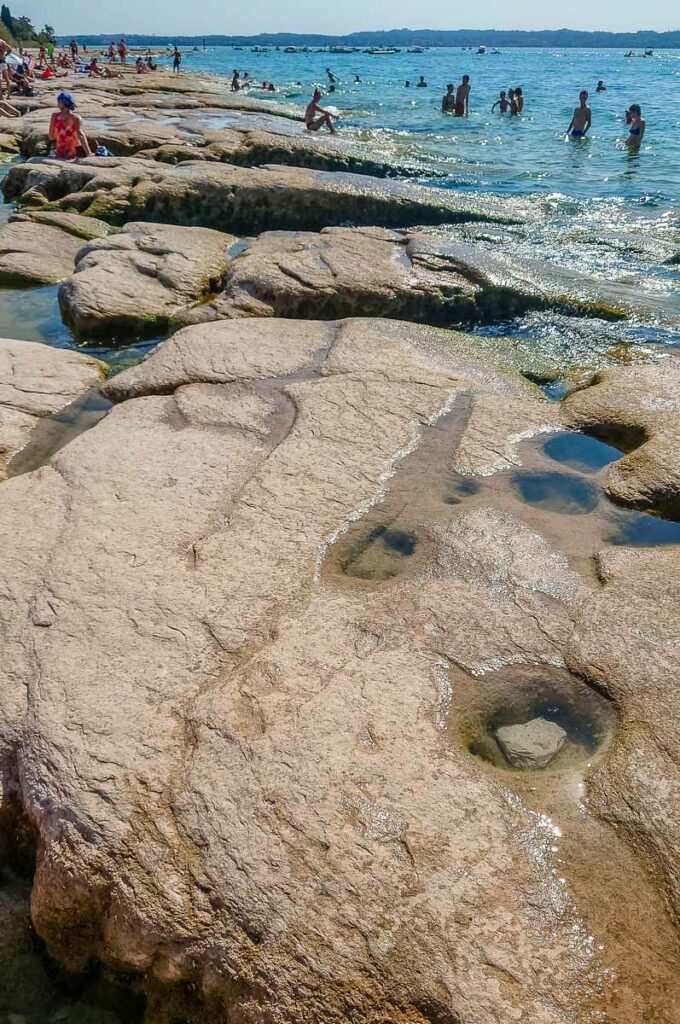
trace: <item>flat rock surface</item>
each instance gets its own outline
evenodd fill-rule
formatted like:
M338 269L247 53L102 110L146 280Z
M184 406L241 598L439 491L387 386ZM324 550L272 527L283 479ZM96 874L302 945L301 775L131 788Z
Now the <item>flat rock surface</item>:
M531 1019L532 1024L580 1023L597 1003L598 965L574 905L555 892L550 864L536 859L536 843L551 847L554 832L499 788L464 751L446 745L435 716L441 660L552 659L559 655L575 594L546 602L536 581L556 568L549 548L536 548L530 588L510 574L501 593L494 568L468 579L451 563L442 576L408 575L386 589L356 586L318 574L340 530L378 494L400 454L461 391L527 396L525 384L478 358L464 337L382 321L332 323L241 321L206 325L178 333L144 362L110 383L109 395L135 394L36 473L8 481L2 492L0 593L11 581L13 602L1 602L3 737L29 817L42 837L32 903L34 922L51 950L76 967L95 955L124 970L148 971L151 981L187 982L212 1015L237 1019L324 1022L382 1019L401 1022ZM489 526L479 515L466 528L481 543Z
M564 418L569 425L593 434L621 448L625 455L610 467L607 474L607 491L616 501L639 508L652 510L674 520L680 519L680 361L675 354L653 363L604 370L597 373L588 386L573 393L564 403Z
M398 482L410 456L448 413L485 399L488 420L502 401L502 430L512 401L516 420L538 421L545 403L517 376L481 354L475 338L383 320L325 322L247 319L183 329L104 388L120 405L36 472L9 480L2 488L0 595L11 587L12 601L0 602L2 711L0 737L6 756L6 785L18 794L41 839L32 903L34 922L53 953L76 969L95 956L122 970L146 972L148 985L176 985L193 1003L182 1011L187 1018L327 1022L388 1020L400 1023L530 1020L539 1024L583 1024L600 1010L609 947L597 947L611 910L657 907L658 895L644 880L591 906L585 877L571 897L552 821L529 808L479 760L447 739L442 727L454 664L472 682L509 664L560 665L564 657L603 688L611 683L624 724L637 718L614 646L599 654L605 620L620 606L627 661L640 663L648 641L635 632L636 603L627 604L625 585L584 581L549 543L513 516L458 506L434 529L424 507L400 575L383 582L343 575L336 551ZM632 789L616 764L625 739L600 769L617 782L601 815L612 822L626 805L625 836L644 824L646 851L671 868L670 828L635 807L651 788L669 805L657 766ZM644 751L678 750L671 649L657 648L643 711L653 714L652 692L664 692L664 731L654 743L637 734ZM650 605L641 618L646 637L663 607L662 636L678 617L667 580L649 563ZM664 944L628 965L636 982L642 971L672 997L673 974ZM466 443L470 473L484 471L489 458L487 436ZM604 825L605 835L591 856L604 865L624 844ZM645 1024L645 1002L627 1003L616 1020ZM611 928L614 961L633 929Z
M79 249L74 274L60 287L59 300L64 318L78 334L115 336L120 331L144 333L162 330L172 317L221 287L230 246L237 240L232 236L208 229L130 222L117 234L94 240Z
M72 272L76 253L83 242L55 226L41 225L27 221L10 223L0 227L0 284L9 287L28 287L34 285L54 284L64 280Z
M487 220L503 223L514 222L501 201L493 197L467 197L414 185L362 175L277 166L246 168L197 161L171 166L140 159L91 158L69 163L39 158L11 168L3 184L5 198L33 204L52 202L62 209L86 213L114 224L136 219L215 228L239 233L254 234L267 229L315 230L350 220L355 223L394 226Z
M524 723L500 727L496 732L496 738L506 758L514 768L542 768L547 766L561 750L567 737L565 730L555 723L540 717Z
M12 457L27 444L39 419L57 412L67 406L78 397L101 382L105 368L101 362L76 352L56 349L41 344L0 338L0 479L4 478L7 464Z
M479 255L472 246L448 238L368 228L332 227L318 232L266 232L253 241L235 260L227 276L223 293L214 301L193 312L193 322L214 318L258 315L333 319L361 315L382 315L434 324L509 318L531 310L551 308L592 316L615 315L605 284L598 296L598 285L572 274L568 278L547 270L517 268L510 262ZM618 315L635 307L639 312L639 302L623 304L619 295Z
M80 239L90 240L108 235L111 231L110 225L96 219L75 214L56 211L46 211L36 210L12 215L10 223L30 222L36 224L40 224L59 229Z

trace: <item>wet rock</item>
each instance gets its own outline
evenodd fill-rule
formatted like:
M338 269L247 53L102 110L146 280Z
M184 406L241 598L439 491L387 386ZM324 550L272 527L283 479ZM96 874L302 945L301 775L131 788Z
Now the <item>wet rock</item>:
M173 163L196 159L229 163L241 166L258 166L275 164L331 171L341 171L382 177L410 175L417 173L416 168L403 166L371 155L364 145L353 144L346 139L321 139L297 129L297 133L234 128L204 131L199 143L192 146L180 143L166 144L143 150L139 155L159 161Z
M500 727L496 733L496 738L507 760L513 767L521 769L544 768L553 760L562 748L567 737L565 730L555 723L539 717L522 724Z
M403 576L386 590L341 588L317 577L317 566L340 529L378 495L404 449L462 391L525 395L521 381L475 354L475 343L456 334L383 321L310 322L241 320L187 328L110 386L112 396L133 395L36 473L10 481L2 497L0 594L11 584L13 601L0 601L3 748L18 752L24 808L41 836L32 905L36 927L63 961L79 967L92 957L173 985L190 985L200 1003L218 1018L337 1024L348 1019L452 1023L474 1017L496 1024L524 1015L536 1024L562 1024L565 1009L584 1020L597 1003L598 963L580 935L572 904L554 899L554 877L536 859L536 844L553 835L483 775L464 751L444 752L432 709L438 698L437 667L446 656L554 658L571 605L532 593L499 595L495 580ZM32 623L30 612L46 589L54 617L49 629ZM517 978L500 985L490 958Z
M680 358L671 356L658 362L604 370L597 373L588 386L573 393L564 401L563 414L568 425L592 434L622 449L627 454L609 467L606 488L613 499L623 504L655 511L668 518L680 520Z
M65 279L73 270L76 253L82 244L80 240L56 227L24 221L11 223L0 227L0 285L8 287L26 287L57 283Z
M105 373L105 364L74 351L55 349L41 344L0 338L0 480L4 479L7 464L13 456L27 444L36 425L41 418L53 414L68 405L76 398L100 383Z
M604 306L590 283L573 275L567 280L552 272L514 266L443 235L408 234L371 228L332 227L319 232L267 232L256 238L231 266L223 292L216 301L194 312L195 320L248 315L268 315L332 319L360 315L388 316L435 324L509 318L533 309L560 309L600 317ZM584 297L589 287L593 298Z
M112 223L139 220L207 227L248 234L270 229L316 230L345 222L392 226L485 220L514 222L496 198L473 198L394 181L385 181L365 175L345 174L277 166L246 168L192 161L174 167L141 159L91 158L71 163L37 159L12 167L3 184L5 199L38 205L49 202L61 209L86 213Z
M59 301L65 321L71 325L77 334L116 336L121 333L148 334L165 328L171 318L219 288L227 262L229 248L236 240L231 236L207 229L133 223L126 225L120 233L93 241L78 250L75 272L60 288Z

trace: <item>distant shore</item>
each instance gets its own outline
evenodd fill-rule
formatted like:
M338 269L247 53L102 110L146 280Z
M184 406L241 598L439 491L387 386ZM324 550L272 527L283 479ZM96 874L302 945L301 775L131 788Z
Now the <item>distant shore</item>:
M149 35L120 32L109 34L65 34L58 37L59 42L65 45L73 38L88 45L99 46L124 36L130 45L153 46L157 47L172 44L183 46L299 46L321 47L330 46L364 47L369 46L407 46L440 47L463 46L476 47L482 44L489 46L520 47L671 49L680 48L680 30L661 32L646 30L627 32L578 31L569 29L524 31L520 30L473 29L451 31L394 29L394 30L356 32L345 35L335 35L292 33L262 33L248 36L159 34Z

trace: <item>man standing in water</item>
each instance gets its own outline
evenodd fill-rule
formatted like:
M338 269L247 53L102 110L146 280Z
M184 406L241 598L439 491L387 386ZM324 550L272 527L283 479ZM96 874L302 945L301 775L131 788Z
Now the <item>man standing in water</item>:
M469 112L469 97L471 89L469 82L471 77L467 74L462 76L462 80L456 92L455 111L455 115L459 117L466 116Z
M327 126L332 134L336 134L336 130L334 126L332 117L330 113L319 106L319 101L321 98L321 91L315 90L313 97L306 109L304 117L305 128L309 131L318 131L323 125Z
M441 108L443 113L451 113L455 111L456 101L453 84L450 82L447 86L447 91L442 100L442 104Z
M588 91L582 90L579 95L579 106L575 108L571 121L567 130L567 135L574 139L580 139L585 137L591 126L592 120L592 113L588 103Z

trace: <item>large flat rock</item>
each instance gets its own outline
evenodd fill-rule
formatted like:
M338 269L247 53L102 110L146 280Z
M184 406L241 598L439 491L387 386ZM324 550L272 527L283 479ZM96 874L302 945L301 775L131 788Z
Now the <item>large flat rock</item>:
M316 574L337 531L379 494L398 456L461 392L512 395L531 404L525 385L477 357L467 338L381 321L330 323L241 321L195 327L175 336L142 365L113 382L108 394L148 393L124 402L37 472L8 482L2 492L0 591L11 581L13 602L1 602L3 711L2 738L8 777L41 838L32 904L35 923L52 952L76 968L94 955L124 970L147 972L149 984L188 985L204 1009L193 1018L327 1022L388 1020L402 1022L529 1019L542 1024L584 1019L597 1002L598 968L570 901L556 896L551 868L536 859L536 842L550 846L555 837L460 750L447 747L434 715L441 659L504 659L518 655L550 662L559 652L575 596L548 601L509 572L500 591L496 571L469 580L453 567L435 577L422 573L383 590L355 588ZM559 562L520 525L506 525L534 547L533 580L559 572ZM478 515L465 528L481 542L490 524Z
M416 501L417 552L411 568L384 583L340 577L333 569L336 548L396 481L406 458L476 400L493 420L495 400L535 423L545 405L521 379L480 354L474 338L387 321L310 322L251 319L183 329L105 387L119 406L35 472L2 487L0 594L11 588L13 601L0 601L2 722L5 782L41 837L32 903L35 924L51 952L76 969L95 956L118 969L145 973L151 993L163 986L190 1021L436 1022L532 1020L532 1024L582 1024L601 1008L601 993L625 984L604 973L610 950L597 948L604 915L640 898L658 914L659 895L644 880L593 907L586 901L587 928L554 860L557 831L544 814L530 811L483 763L447 740L440 725L454 667L472 685L503 665L560 665L565 654L589 674L608 602L608 587L581 578L535 530L490 508L450 508L450 519L435 529ZM609 828L596 851L598 866L621 862L622 840ZM649 817L644 824L659 857L667 857L668 832ZM648 1010L642 997L615 1020L643 1024ZM485 471L488 452L468 444L469 472ZM677 751L677 714L666 716L663 744ZM625 625L628 655L641 658L646 641ZM652 969L672 988L663 947ZM617 927L607 941L625 948L631 929ZM671 706L677 701L669 681L654 675ZM663 632L677 619L677 603L667 606ZM644 816L629 806L625 834ZM629 715L625 689L617 687L622 717ZM597 683L606 686L613 650Z
M53 203L57 208L85 213L112 223L140 220L213 228L251 235L267 229L317 230L346 222L392 226L488 220L504 223L514 222L500 199L462 196L452 192L359 175L277 166L247 168L193 161L171 166L138 159L92 158L69 163L38 158L12 167L3 184L5 199L34 204Z
M334 319L349 316L385 316L436 324L511 318L530 310L552 309L573 314L612 318L639 311L639 302L630 297L626 304L619 293L615 307L606 285L537 267L517 267L511 259L494 258L441 232L435 237L421 232L403 233L381 229L333 227L317 232L265 232L247 246L230 267L221 296L188 314L191 321L254 315Z
M12 457L28 443L36 426L41 419L60 411L81 395L95 387L102 381L105 371L103 363L77 352L55 349L41 344L0 338L0 480L4 479L7 466Z
M60 288L59 301L65 321L80 335L114 337L121 333L146 334L165 330L170 320L220 288L234 237L208 229L131 222L120 233L91 241L79 249L74 273Z

